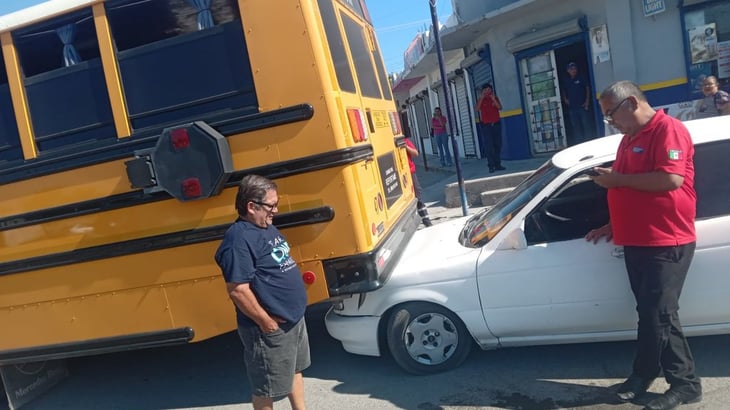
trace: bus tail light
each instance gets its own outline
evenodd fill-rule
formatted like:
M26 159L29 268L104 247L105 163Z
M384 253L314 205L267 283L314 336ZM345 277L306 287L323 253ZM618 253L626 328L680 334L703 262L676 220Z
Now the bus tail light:
M394 135L401 135L402 133L402 128L399 115L395 112L390 111L392 112L388 112L390 121L391 129Z
M187 129L183 127L170 130L170 140L173 148L177 151L188 148L190 145L190 138Z
M348 118L353 140L355 142L362 142L368 140L368 130L366 122L364 113L361 109L353 108L348 108L347 111Z
M184 199L193 199L202 196L202 187L199 178L192 177L183 180L181 185L181 189L182 195Z
M307 271L303 273L302 278L305 284L310 285L314 283L316 279L316 275L312 272L311 271Z

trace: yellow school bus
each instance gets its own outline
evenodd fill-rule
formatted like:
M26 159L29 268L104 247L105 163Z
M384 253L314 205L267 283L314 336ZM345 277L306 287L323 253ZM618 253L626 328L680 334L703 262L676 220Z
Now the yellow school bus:
M302 270L310 304L381 287L418 222L404 142L391 91L367 9L362 0L53 0L0 18L0 297L0 365L202 340L235 329L235 315L213 255L226 229L236 218L233 199L242 176L253 173L271 178L279 185L280 205L274 223L283 231Z

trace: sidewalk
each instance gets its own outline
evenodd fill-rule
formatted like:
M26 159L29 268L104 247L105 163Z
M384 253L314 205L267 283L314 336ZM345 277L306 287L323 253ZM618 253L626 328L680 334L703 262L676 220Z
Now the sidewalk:
M449 219L464 216L461 206L453 208L446 207L445 189L446 185L457 182L456 166L446 167L440 166L438 156L432 155L425 155L428 169L424 168L424 160L423 155L415 158L417 176L423 189L423 199L427 206L431 218L434 223L439 223ZM536 169L550 158L546 156L523 160L507 161L501 163L507 169L489 174L486 159L468 158L460 158L461 173L465 182L472 180L503 175L518 172L530 171ZM466 209L469 216L484 208L483 206L470 206Z

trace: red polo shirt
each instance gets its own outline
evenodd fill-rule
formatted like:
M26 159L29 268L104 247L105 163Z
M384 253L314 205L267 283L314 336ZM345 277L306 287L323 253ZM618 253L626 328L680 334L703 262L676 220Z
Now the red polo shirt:
M696 195L693 184L694 180L694 168L693 164L694 148L689 132L681 122L659 110L644 128L630 141L628 136L624 136L618 148L616 160L613 166L613 171L624 174L636 174L657 171L684 176L684 181L681 187L672 191L656 192L647 192L624 187L608 189L608 199L614 242L619 245L636 246L676 246L694 242L696 238L694 223L696 212Z
M492 124L500 121L500 115L497 106L490 97L486 97L481 100L481 104L478 105L478 109L480 113L480 119L481 123ZM495 96L495 99L501 103L498 97Z
M416 167L414 162L413 159L409 153L407 156L408 157L409 167L411 174L416 173ZM413 143L409 138L405 138L405 144L409 147L415 150L417 150L416 146Z

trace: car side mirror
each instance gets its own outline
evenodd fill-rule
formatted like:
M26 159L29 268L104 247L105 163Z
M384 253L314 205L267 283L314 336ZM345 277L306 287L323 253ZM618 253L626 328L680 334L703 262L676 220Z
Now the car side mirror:
M527 243L526 238L524 232L522 228L516 228L507 235L497 248L497 250L506 250L511 249L518 250L522 250L527 248Z

